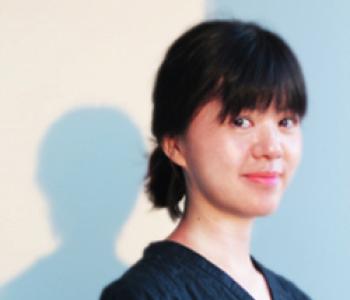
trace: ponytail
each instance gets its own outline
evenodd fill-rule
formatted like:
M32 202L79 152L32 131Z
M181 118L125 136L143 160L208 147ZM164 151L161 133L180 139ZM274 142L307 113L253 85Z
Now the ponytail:
M149 162L148 170L146 178L147 181L146 186L146 190L153 205L158 208L167 208L170 216L174 220L182 216L183 213L178 204L185 194L186 190L184 176L181 167L173 163L164 153L160 146L157 146L154 150L150 157Z

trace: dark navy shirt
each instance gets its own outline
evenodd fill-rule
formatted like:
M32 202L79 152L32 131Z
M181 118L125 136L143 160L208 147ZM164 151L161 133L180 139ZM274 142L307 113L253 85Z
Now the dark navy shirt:
M205 300L209 299L230 300L250 300L255 299L226 273L201 255L182 245L171 241L161 241L150 244L145 250L143 257L118 280L113 282L103 290L100 300L153 300L157 299L168 300ZM310 298L288 280L266 268L252 257L252 260L255 266L264 276L268 284L273 300L310 300Z

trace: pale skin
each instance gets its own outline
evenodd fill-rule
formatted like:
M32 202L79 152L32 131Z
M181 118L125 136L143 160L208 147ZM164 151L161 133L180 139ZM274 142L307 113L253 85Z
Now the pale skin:
M163 139L162 147L167 156L175 163L182 167L185 175L187 194L187 200L184 215L168 239L187 246L206 258L224 271L243 287L254 299L261 300L271 299L269 288L262 274L255 269L250 257L250 248L252 228L255 218L270 214L277 209L280 199L300 160L302 145L300 122L294 114L287 112L277 112L273 106L262 112L257 111L244 111L234 120L228 118L221 124L217 118L222 105L218 99L214 99L200 109L183 135L175 137L167 137Z

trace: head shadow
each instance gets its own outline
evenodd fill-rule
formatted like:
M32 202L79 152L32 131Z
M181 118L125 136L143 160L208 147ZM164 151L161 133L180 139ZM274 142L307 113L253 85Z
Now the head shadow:
M145 147L140 132L129 118L123 113L116 109L108 107L87 107L70 111L54 122L45 135L39 149L36 179L47 201L54 232L60 240L60 245L55 253L38 261L28 270L2 289L2 299L63 299L97 299L103 286L118 276L126 267L115 259L114 244L117 233L125 222L135 202L143 180L146 164Z

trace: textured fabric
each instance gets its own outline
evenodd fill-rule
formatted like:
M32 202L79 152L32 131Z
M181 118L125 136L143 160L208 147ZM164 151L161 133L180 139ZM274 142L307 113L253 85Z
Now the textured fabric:
M113 282L103 290L100 300L153 300L157 299L168 300L200 300L212 299L229 300L253 300L252 296L237 283L227 274L202 256L187 247L171 241L162 241L150 244L145 250L143 258L132 267L117 281ZM268 283L272 296L273 300L305 300L310 299L291 282L269 270L259 263L252 256L252 260L255 266L264 276Z

